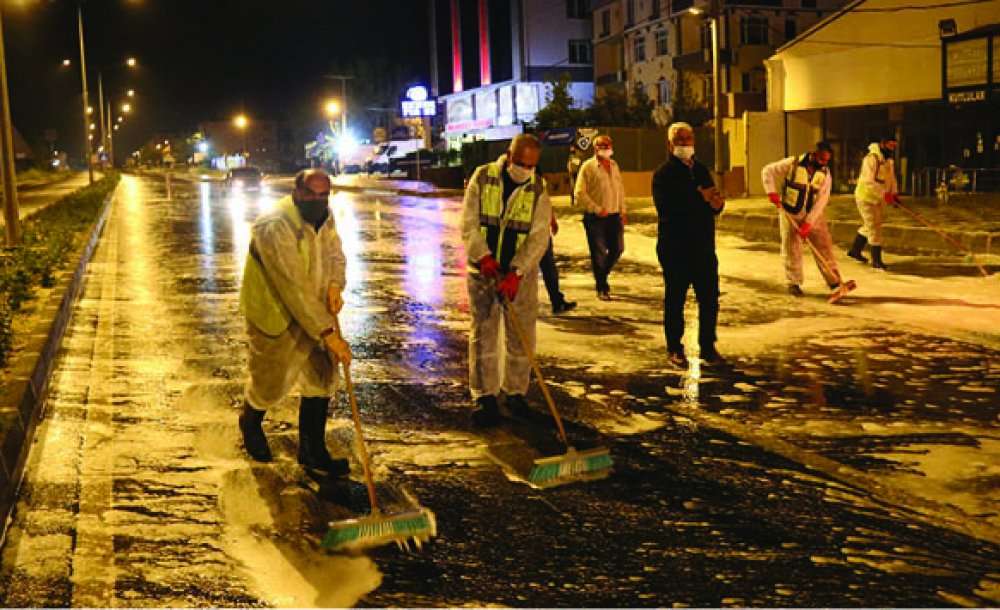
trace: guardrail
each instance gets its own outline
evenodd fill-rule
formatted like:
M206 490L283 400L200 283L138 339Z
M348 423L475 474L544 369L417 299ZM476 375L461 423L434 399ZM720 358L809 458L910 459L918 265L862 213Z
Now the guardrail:
M937 196L942 184L946 185L948 193L1000 192L1000 168L960 168L952 166L944 168L923 168L911 173L911 193L916 196Z

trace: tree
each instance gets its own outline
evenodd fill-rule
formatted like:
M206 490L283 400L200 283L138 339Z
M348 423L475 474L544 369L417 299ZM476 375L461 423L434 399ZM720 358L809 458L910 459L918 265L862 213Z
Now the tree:
M579 109L574 107L575 101L570 92L569 87L571 82L570 77L567 73L563 73L558 79L550 82L546 100L546 105L536 113L533 125L533 131L544 131L558 128L575 127L581 124L585 114Z
M694 93L694 80L689 74L679 73L678 85L675 90L671 105L672 113L671 121L682 121L697 127L702 125L712 118L711 109L707 101L699 99Z
M635 127L649 127L654 125L652 117L653 103L638 85L633 91L631 98L621 91L611 89L596 97L594 103L586 110L584 124L590 126Z

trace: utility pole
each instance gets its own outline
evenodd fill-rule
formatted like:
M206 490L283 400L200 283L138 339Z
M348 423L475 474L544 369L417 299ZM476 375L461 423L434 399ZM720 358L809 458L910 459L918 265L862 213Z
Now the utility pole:
M90 185L94 183L94 176L91 152L89 126L90 122L87 111L89 104L86 71L83 21L82 10L82 1L78 3L78 33L80 52L80 60L82 87L83 123L84 152L88 168L89 180Z
M354 78L354 76L344 75L325 75L325 78L335 80L340 80L341 84L341 138L346 134L347 122L347 108L348 106L346 96L346 81Z
M720 0L712 0L710 18L712 50L712 61L714 136L714 166L717 189L723 190L722 139L723 134L722 125L723 116L722 107L720 67L720 33L719 28L722 15L720 7Z
M10 112L9 94L7 76L4 39L3 34L2 9L0 9L0 153L3 157L2 169L6 242L8 247L12 247L18 244L20 238L19 211L16 184L16 170L14 161L13 128Z
M100 130L99 130L101 146L107 147L107 142L109 135L106 130L107 124L105 118L105 110L103 90L103 76L101 71L98 72L98 92L99 98L98 102L99 112L99 120Z

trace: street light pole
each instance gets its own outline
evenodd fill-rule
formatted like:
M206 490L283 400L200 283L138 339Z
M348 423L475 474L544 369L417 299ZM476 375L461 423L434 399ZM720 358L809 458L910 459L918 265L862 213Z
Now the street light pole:
M107 143L108 149L107 149L110 167L114 168L113 129L112 117L113 113L113 106L111 98L109 97L107 107Z
M722 116L720 83L720 39L719 24L720 16L719 0L712 0L710 19L712 50L712 61L714 136L714 168L716 176L716 185L721 191L723 188L722 141Z
M2 9L0 9L0 151L3 157L2 173L3 177L4 210L6 241L8 247L16 246L20 239L19 211L16 184L16 170L14 160L13 133L13 126L11 121L4 41L3 34Z
M80 52L80 60L82 87L82 97L84 129L83 133L84 143L84 151L88 168L89 182L92 185L94 181L94 176L92 160L90 148L89 127L89 121L87 110L89 105L86 72L84 34L82 10L82 1L78 5L78 33Z
M325 75L326 78L336 80L340 80L341 84L341 109L341 138L346 134L347 120L347 113L346 84L346 80L355 78L353 76L347 75Z
M98 76L99 113L100 137L101 146L107 146L107 142L108 134L106 130L104 97L103 92L103 75L101 71L99 71Z

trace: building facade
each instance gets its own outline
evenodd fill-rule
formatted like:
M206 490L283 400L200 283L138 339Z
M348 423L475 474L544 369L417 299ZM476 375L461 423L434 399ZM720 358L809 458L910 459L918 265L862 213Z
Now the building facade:
M603 0L594 7L595 82L598 92L616 88L633 94L638 88L655 103L654 118L661 123L669 120L673 101L681 94L689 104L706 106L713 93L712 64L712 43L708 2L692 0ZM719 0L719 41L724 115L732 117L741 117L744 110L763 110L766 102L766 71L763 63L775 50L834 10L843 0Z
M445 137L453 144L474 139L499 140L509 138L521 131L523 123L531 121L547 100L548 82L569 76L570 91L578 105L588 105L593 99L594 86L590 0L430 0L430 19L432 92L438 96Z

